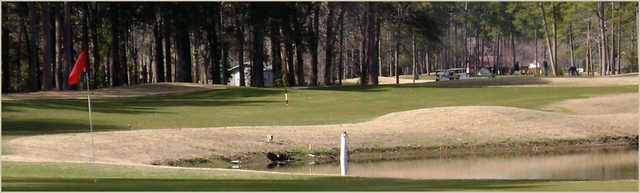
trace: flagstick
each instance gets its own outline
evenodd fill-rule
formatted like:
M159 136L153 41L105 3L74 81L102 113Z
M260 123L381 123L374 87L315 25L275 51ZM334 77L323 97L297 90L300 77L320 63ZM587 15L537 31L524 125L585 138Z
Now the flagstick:
M86 79L85 79L87 86L87 92L88 106L89 112L90 128L91 142L92 158L92 162L94 166L93 169L93 174L94 182L95 184L97 180L96 180L95 161L95 151L94 138L92 120L91 101L90 96L90 92L89 77L87 72L86 77Z

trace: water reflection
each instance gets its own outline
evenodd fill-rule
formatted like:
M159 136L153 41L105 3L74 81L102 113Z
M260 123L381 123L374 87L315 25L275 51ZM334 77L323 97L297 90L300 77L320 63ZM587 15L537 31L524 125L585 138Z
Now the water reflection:
M625 151L606 152L602 151L559 155L530 155L483 157L474 157L450 158L376 162L360 163L349 163L349 176L386 177L422 179L589 179L602 180L625 179L638 179L638 154L637 150ZM334 163L329 165L311 165L296 167L275 167L271 171L318 174L339 174L339 165Z

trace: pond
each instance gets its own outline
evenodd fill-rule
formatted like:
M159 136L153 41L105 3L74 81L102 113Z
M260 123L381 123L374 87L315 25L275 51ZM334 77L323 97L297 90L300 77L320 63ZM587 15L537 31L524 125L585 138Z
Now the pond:
M348 168L349 176L380 177L422 179L581 179L604 180L631 179L638 179L638 153L637 149L626 150L602 150L577 153L560 154L548 153L543 154L486 156L470 156L447 158L437 158L410 160L364 162L358 163L350 162ZM340 175L339 163L334 164L309 165L290 167L279 167L263 170L272 171L311 174L325 174Z

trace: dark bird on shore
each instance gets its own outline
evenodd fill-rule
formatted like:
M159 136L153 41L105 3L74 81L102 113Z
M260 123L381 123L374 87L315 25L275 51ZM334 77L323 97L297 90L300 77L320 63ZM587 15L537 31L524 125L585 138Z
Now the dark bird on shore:
M268 152L266 156L267 156L267 158L273 162L277 162L288 161L290 159L288 155L284 154Z

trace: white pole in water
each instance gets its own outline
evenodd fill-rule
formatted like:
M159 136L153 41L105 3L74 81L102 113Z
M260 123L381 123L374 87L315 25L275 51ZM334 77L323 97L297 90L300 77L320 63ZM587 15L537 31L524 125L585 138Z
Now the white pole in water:
M93 174L94 182L95 184L97 180L96 180L95 161L95 151L94 138L92 120L91 102L90 97L90 89L88 71L85 77L86 77L87 90L88 108L89 112L90 128L91 144L92 158L92 162L94 166L93 170Z
M341 136L341 143L340 158L341 172L341 176L346 176L347 174L347 166L348 150L347 146L348 142L347 140L348 137L346 131L344 131Z

